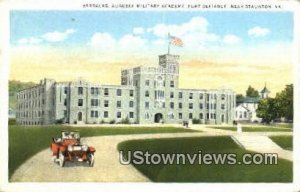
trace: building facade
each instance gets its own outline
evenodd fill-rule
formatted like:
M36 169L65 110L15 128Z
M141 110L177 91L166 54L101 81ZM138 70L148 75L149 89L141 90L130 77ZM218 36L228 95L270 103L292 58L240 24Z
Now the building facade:
M179 123L193 119L197 119L204 124L210 124L233 123L235 112L235 93L229 89L216 89L212 90L196 89L181 89L178 87L179 69L179 55L164 54L159 56L159 67L150 67L142 66L124 70L121 73L121 85L117 86L109 85L96 85L80 79L73 82L59 82L49 79L42 80L39 85L19 92L17 94L17 108L16 115L17 123L23 125L44 125L58 123L66 123L73 124L84 123L88 124L109 123L119 123L126 122L143 124L160 123Z
M257 115L256 111L258 107L259 103L261 99L265 99L269 98L269 94L272 93L267 89L266 85L266 83L264 87L260 92L259 91L260 95L259 97L246 97L240 100L237 100L236 105L237 106L235 110L235 119L236 121L255 122L261 122L262 120L262 118L257 117Z

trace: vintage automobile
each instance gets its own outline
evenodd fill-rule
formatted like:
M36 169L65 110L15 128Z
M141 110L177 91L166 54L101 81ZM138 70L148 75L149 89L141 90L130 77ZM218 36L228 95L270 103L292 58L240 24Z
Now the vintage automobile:
M66 161L72 161L87 162L91 168L94 164L94 155L95 151L96 151L94 147L86 145L87 144L82 144L80 140L81 140L80 135L78 131L62 131L61 133L61 137L59 138L53 138L50 148L52 152L52 154L54 158L54 162L59 164L62 168L63 167Z

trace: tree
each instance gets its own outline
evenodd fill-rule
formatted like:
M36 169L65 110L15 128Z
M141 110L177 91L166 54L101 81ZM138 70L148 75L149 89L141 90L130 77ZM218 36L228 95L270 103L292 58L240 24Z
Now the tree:
M263 119L263 122L269 123L273 120L277 118L279 115L279 107L275 98L266 98L268 99L263 99L259 101L258 107L256 111L257 112L257 116Z
M259 97L259 92L252 87L251 86L250 84L248 88L246 91L246 96L249 97Z
M277 93L275 98L277 102L277 104L279 108L279 117L283 117L288 120L293 120L293 84L289 84L291 85L286 85L285 89L279 93Z
M236 97L237 102L239 100L245 99L243 98L245 97L241 94L237 94Z

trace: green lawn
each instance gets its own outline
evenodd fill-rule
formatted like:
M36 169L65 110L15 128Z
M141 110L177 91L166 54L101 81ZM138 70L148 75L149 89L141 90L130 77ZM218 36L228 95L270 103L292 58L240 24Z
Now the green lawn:
M214 164L208 165L200 164L172 165L165 165L161 164L155 165L152 164L134 165L137 169L152 181L157 182L292 182L292 169L293 165L290 161L279 159L277 165L245 165L241 164L233 165L225 164L227 165L218 165ZM162 139L135 140L122 142L118 146L118 150L122 150L126 158L127 154L127 151L133 151L140 150L144 152L164 154L172 153L179 153L194 154L201 150L202 155L209 153L233 153L237 154L237 158L239 161L244 153L249 152L241 148L228 136L220 136L216 137L186 138Z
M261 127L242 127L242 131L245 132L290 132L293 130L290 128L285 128L271 127L263 126ZM231 126L227 127L219 126L209 126L209 128L221 129L226 130L235 131L238 129L235 127Z
M197 132L189 129L169 127L103 127L99 128L95 127L77 127L75 128L63 126L45 126L41 127L33 126L25 126L10 125L9 128L9 178L17 168L25 161L40 151L50 146L52 137L60 137L60 130L76 130L80 131L81 136L84 137L111 135L134 134L160 133L190 132Z
M282 148L287 150L291 150L292 152L293 148L293 137L291 136L270 136L271 139Z

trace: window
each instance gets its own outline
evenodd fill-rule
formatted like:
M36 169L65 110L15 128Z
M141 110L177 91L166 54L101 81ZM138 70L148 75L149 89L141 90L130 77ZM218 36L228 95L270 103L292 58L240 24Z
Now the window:
M91 111L91 117L94 117L94 111Z
M203 113L200 113L199 115L199 119L203 119Z
M133 97L134 95L134 94L133 90L130 90L130 97Z
M225 104L221 104L221 109L225 110L223 109L225 109Z
M68 92L68 87L64 87L64 94L67 94ZM39 90L39 94L40 96L40 92Z
M149 102L145 102L145 108L148 109L149 109Z
M173 109L174 109L174 102L170 102L170 108Z
M64 106L67 106L67 99L64 99ZM39 101L39 105L40 107L40 103Z
M122 94L122 90L121 89L117 89L117 96L121 96Z
M181 99L182 99L182 92L178 92L178 98Z
M211 119L216 119L216 114L215 113L211 113L210 116Z
M149 97L149 91L147 91L149 90L145 91L145 97Z
M182 113L177 114L179 115L179 119L182 119Z
M83 93L83 87L78 87L78 95L82 95Z
M247 118L247 112L244 112L244 118Z
M203 103L200 103L199 106L200 109L203 109Z
M193 99L193 93L189 93L189 99Z
M199 99L201 99L202 101L203 97L203 93L200 93L199 95Z
M209 101L209 97L210 98L208 93L207 95L206 93L206 100Z
M209 113L206 114L206 119L209 119Z
M78 102L78 106L83 106L83 99L79 99Z
M94 87L91 87L91 94L94 94L95 92L95 91Z
M134 112L129 112L129 118L134 118Z
M121 101L117 101L117 108L121 108Z
M104 111L104 118L108 118L109 116L108 111Z
M109 102L110 101L106 100L104 102L104 107L109 107Z
M225 94L222 94L221 96L221 100L225 100Z
M169 114L169 119L174 119L174 114L172 113Z
M110 89L106 88L104 90L104 95L107 96L109 95L109 90Z
M191 113L189 113L189 119L193 119L193 114Z
M179 109L182 109L182 103L178 103L180 104L178 105Z
M93 107L98 106L98 99L91 99L91 106Z
M133 101L129 101L129 107L132 108L134 107L134 102Z
M98 111L95 111L95 118L98 118L99 116L99 115Z
M148 120L150 115L149 115L148 111L146 114L145 112L145 119Z
M149 86L150 84L150 80L146 80L145 82L145 86Z
M209 103L206 104L206 109L209 109Z
M120 119L121 117L121 112L117 112L117 118Z
M170 81L170 87L174 87L174 81Z
M174 92L170 92L170 98L174 98Z
M193 103L189 103L189 109L193 109Z

